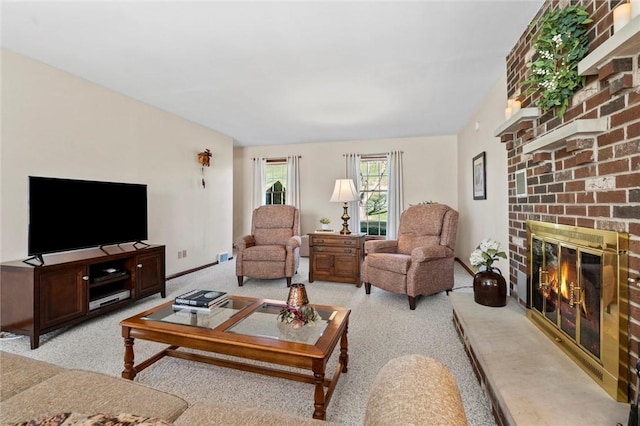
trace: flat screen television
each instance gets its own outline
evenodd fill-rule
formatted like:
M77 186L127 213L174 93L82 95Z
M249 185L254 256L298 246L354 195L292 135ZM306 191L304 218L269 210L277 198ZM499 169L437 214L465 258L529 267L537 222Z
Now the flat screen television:
M147 239L147 185L141 184L94 181L29 176L29 214L28 253L42 261L43 254L131 242L141 242Z

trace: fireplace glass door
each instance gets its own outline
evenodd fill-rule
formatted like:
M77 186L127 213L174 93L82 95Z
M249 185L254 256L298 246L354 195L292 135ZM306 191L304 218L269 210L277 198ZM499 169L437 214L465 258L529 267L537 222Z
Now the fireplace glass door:
M629 392L628 320L629 308L628 263L628 233L528 220L527 225L527 317L609 394L619 402L628 402Z
M602 254L551 239L534 237L532 241L532 289L532 307L552 323L573 341L598 359L600 358L601 336L601 299L603 295L603 277ZM610 288L614 288L612 275ZM613 296L608 296L608 300L613 300Z

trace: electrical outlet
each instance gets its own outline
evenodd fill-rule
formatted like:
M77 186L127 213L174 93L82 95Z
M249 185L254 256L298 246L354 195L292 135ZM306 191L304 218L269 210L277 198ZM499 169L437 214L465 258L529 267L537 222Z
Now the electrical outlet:
M182 259L183 257L183 253L182 251L178 251L178 259Z
M185 258L187 257L187 250L185 249L186 250L182 250L182 257Z

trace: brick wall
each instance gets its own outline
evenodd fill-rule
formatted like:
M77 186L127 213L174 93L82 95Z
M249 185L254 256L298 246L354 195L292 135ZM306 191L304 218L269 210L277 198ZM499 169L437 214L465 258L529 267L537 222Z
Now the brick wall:
M564 116L559 119L552 110L533 120L520 122L515 132L502 135L501 139L508 152L509 191L510 283L512 291L517 289L517 271L527 273L526 220L533 220L629 233L629 277L640 277L640 42L638 47L630 55L608 58L595 75L588 77L584 88L575 94ZM574 120L587 118L607 118L607 131L592 137L582 137L564 141L559 148L547 149L524 154L522 149L537 138ZM530 61L533 54L532 44L538 30L535 25L525 31L507 58L508 98L520 95L521 85L527 74L526 63ZM594 22L589 25L590 52L607 40L613 33L613 9L622 1L604 1L583 0L576 2L585 6ZM629 289L630 313L629 337L630 371L631 382L635 384L635 365L640 334L640 287L633 285ZM526 169L528 189L526 197L516 197L514 172ZM551 8L567 6L568 1L548 0L532 22L535 22ZM521 98L523 108L535 106L536 94Z

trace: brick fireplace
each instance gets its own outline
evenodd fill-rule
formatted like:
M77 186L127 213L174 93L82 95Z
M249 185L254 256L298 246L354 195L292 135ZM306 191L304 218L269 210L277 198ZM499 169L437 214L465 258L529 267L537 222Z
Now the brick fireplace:
M529 70L526 66L534 54L532 43L537 32L535 25L527 29L507 57L508 99L519 98L523 108L496 130L508 153L509 193L509 280L511 292L523 304L528 303L526 294L528 267L527 220L628 234L628 262L624 273L630 280L624 289L628 296L628 311L620 314L629 320L623 333L627 354L626 366L636 366L640 336L640 287L634 282L640 275L640 15L614 34L613 29L613 9L622 2L584 0L575 2L584 5L594 21L589 27L589 54L580 62L579 72L586 77L586 85L572 97L572 101L563 117L558 118L554 109L543 114L535 107L536 95L522 96L520 87ZM557 0L544 3L534 22L552 8L567 6L570 2ZM625 381L635 386L635 368L625 367L629 374Z

